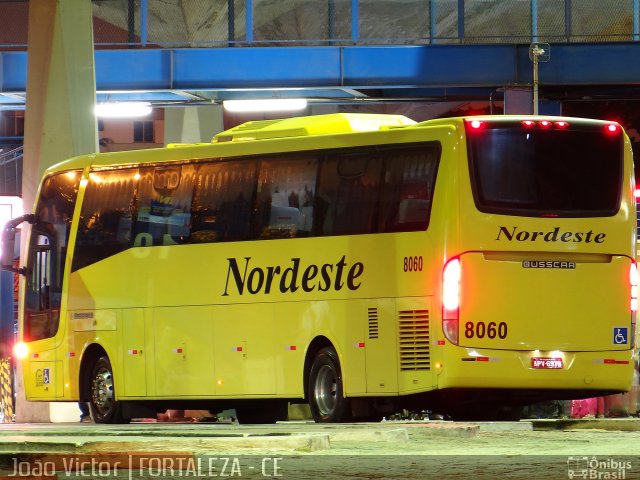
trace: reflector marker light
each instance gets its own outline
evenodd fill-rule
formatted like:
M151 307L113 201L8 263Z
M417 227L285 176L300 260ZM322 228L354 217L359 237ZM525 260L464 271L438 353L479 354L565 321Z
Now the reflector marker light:
M232 351L241 352L243 351L243 347L241 346L235 346L237 347L233 347Z
M602 363L608 365L628 365L630 362L627 360L604 359L603 359L602 361L597 363Z
M173 352L178 354L183 353L183 349L181 348L176 348L172 350L174 351Z
M635 189L634 192L634 196L636 199L640 198L640 189Z
M474 357L465 357L461 358L462 361L467 362L498 362L502 360L498 357L476 356L472 356Z
M481 128L483 124L483 122L479 120L473 120L469 123L472 128L477 129Z
M605 128L607 132L612 133L616 133L618 132L620 127L617 124L613 123L609 123L611 124L607 124Z
M286 350L291 351L295 351L297 350L297 346L295 345L291 345L286 347Z
M68 352L66 356L69 358L71 358L75 357L75 352Z
M566 121L560 121L552 122L548 120L535 121L530 119L522 120L521 124L524 128L531 129L536 127L536 126L541 128L546 129L553 127L559 129L565 129L569 127L569 123Z
M132 355L136 355L142 352L136 349L130 349L132 350L128 350L128 354Z
M363 348L365 347L365 343L363 342L357 342L353 345L357 348Z

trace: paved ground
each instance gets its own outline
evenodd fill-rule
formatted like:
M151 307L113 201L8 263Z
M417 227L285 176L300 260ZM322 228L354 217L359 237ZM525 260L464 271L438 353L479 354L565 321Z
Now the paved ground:
M484 479L508 478L537 479L579 478L640 479L640 419L622 419L525 421L512 423L388 422L373 424L320 425L302 422L288 422L272 426L241 426L234 424L146 424L111 426L84 424L28 425L8 424L0 425L0 475L27 479L42 478L197 478L231 477L301 479L311 478L368 479L421 479L425 478Z

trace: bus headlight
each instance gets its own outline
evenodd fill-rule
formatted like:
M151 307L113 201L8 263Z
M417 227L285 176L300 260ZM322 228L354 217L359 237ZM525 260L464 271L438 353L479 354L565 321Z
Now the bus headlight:
M25 358L28 354L28 348L26 344L22 342L17 342L14 346L13 351L14 355L16 358L21 360Z

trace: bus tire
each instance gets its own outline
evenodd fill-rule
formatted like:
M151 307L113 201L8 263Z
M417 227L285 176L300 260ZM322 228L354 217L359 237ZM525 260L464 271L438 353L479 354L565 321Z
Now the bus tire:
M97 359L92 368L88 384L88 393L90 414L95 423L110 424L125 423L122 413L121 403L116 401L112 367L107 356L102 356Z
M349 421L351 417L351 411L349 401L343 394L344 390L341 369L337 353L333 347L325 347L316 354L311 367L309 375L308 392L310 409L314 420L319 423L336 423Z

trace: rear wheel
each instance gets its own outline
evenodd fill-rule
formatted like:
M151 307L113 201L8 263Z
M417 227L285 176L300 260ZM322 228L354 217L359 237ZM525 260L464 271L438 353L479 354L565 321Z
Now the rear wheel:
M321 423L333 423L349 421L351 417L349 400L343 396L343 383L340 364L334 347L327 347L322 349L316 354L311 367L309 378L308 390L310 410L315 421Z
M88 384L88 389L89 407L91 416L95 423L125 423L121 413L121 403L116 401L113 375L113 371L108 357L102 356L97 360L93 366Z

